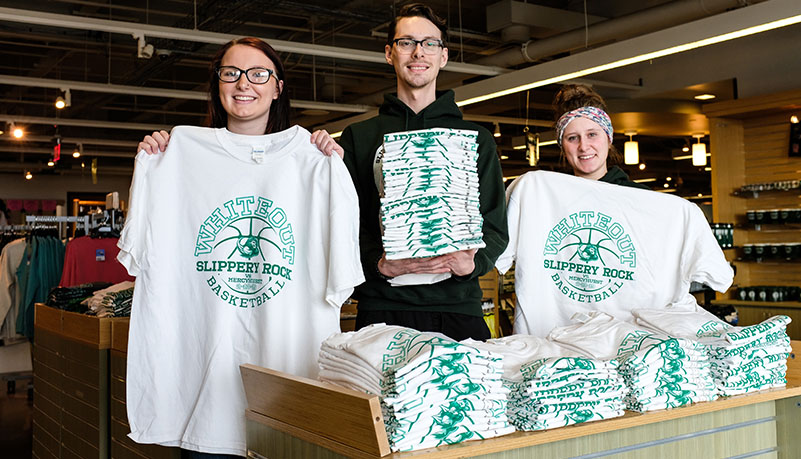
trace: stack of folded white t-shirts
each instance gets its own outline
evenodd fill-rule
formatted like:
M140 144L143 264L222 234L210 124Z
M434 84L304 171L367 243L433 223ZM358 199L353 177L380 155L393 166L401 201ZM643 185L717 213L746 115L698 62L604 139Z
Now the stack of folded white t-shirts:
M673 337L647 330L640 326L618 320L600 311L593 311L588 314L575 314L572 319L576 324L553 329L547 338L600 360L616 359L619 363L618 370L626 385L628 392L625 399L627 409L640 412L678 407L695 402L717 399L717 392L712 376L709 360L703 346L694 341Z
M361 391L380 395L386 430L392 451L405 451L503 435L515 431L506 418L506 400L508 391L502 384L503 365L501 356L437 336L403 327L375 324L354 332L334 334L323 342L319 357L319 379Z
M133 281L123 281L101 290L95 291L92 296L83 301L82 304L86 305L90 311L99 317L121 317L130 316L134 285Z
M781 315L772 317L759 324L745 327L734 327L701 308L694 310L659 310L641 309L633 311L637 323L649 328L674 336L696 340L705 346L710 357L712 373L720 395L728 396L752 392L786 385L787 359L791 351L790 340L786 332L786 326L792 321L789 317Z
M514 335L507 337L489 340L485 343L468 340L461 342L503 356L504 374L504 384L510 389L507 412L509 420L518 430L542 430L590 421L613 418L623 415L625 386L617 371L615 361L605 361L581 356L579 352L568 349L552 341L529 335Z
M440 128L385 134L383 146L384 150L382 168L383 186L381 202L381 215L383 227L383 242L387 259L398 259L435 256L457 251L484 247L482 228L483 219L479 210L479 185L477 169L477 131Z

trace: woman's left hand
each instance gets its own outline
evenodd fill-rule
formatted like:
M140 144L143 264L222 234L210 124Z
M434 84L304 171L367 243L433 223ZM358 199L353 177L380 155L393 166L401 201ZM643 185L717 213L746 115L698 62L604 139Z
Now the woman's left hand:
M344 149L324 130L316 130L311 135L311 143L315 144L320 151L326 156L330 156L334 153L338 154L340 158L344 158Z

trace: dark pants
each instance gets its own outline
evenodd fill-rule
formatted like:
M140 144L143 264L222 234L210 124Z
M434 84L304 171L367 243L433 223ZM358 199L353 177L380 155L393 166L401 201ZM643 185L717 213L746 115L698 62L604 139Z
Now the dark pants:
M199 452L183 449L181 449L181 459L241 459L245 457L243 456L222 454L209 453L205 453Z
M357 330L371 324L378 323L385 323L389 325L397 325L415 329L419 331L431 331L441 333L457 341L463 340L467 338L483 341L491 337L491 333L483 318L464 314L420 311L391 311L377 310L365 311L359 310L357 314L356 325Z

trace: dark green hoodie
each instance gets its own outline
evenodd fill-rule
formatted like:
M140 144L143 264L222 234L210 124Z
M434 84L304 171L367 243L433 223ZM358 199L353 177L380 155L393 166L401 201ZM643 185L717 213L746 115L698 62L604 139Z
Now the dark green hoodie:
M361 258L366 281L355 289L354 296L358 301L360 310L422 310L434 312L453 312L481 316L482 292L477 278L490 270L508 243L508 236L505 205L505 195L500 166L493 137L487 129L462 119L462 113L455 104L453 91L437 92L437 100L416 114L393 94L387 94L377 117L354 124L345 129L340 140L345 152L344 159L352 177L359 198L360 210L360 240ZM471 276L455 277L430 285L394 287L378 274L377 265L384 252L379 223L379 196L374 176L373 167L377 149L383 143L383 134L428 128L452 128L478 131L479 156L477 161L479 180L480 210L483 216L483 239L487 246L475 254L475 268Z
M648 186L631 181L626 173L620 167L613 165L608 170L606 174L598 180L605 182L618 185L636 188L646 189L651 190Z

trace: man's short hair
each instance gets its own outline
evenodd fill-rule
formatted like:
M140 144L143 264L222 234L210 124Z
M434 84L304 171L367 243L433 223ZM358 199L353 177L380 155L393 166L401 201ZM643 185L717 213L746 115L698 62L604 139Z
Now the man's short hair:
M401 19L411 17L422 17L432 22L441 32L441 38L444 47L447 47L447 28L445 20L441 18L427 5L420 3L413 3L402 6L397 15L389 25L387 39L387 45L392 46L395 38L396 25Z

